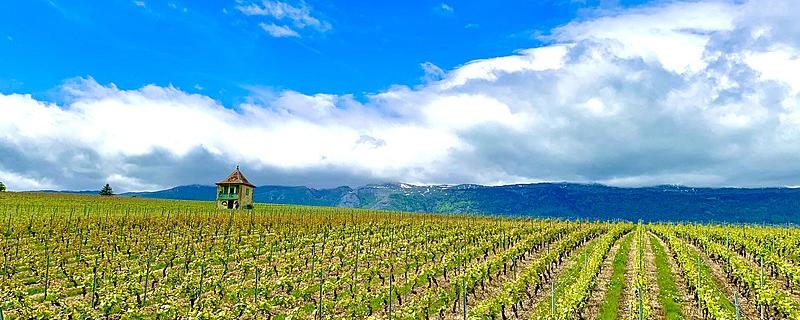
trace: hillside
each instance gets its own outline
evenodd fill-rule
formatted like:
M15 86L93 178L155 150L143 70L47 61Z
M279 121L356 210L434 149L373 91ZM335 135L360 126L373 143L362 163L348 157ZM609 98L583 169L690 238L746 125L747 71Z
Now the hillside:
M369 185L355 188L343 187L328 189L316 189L299 186L262 186L256 189L255 202L379 209L420 212L459 213L467 212L506 215L518 215L609 220L614 219L657 221L681 221L749 223L800 223L800 189L784 188L694 188L678 186L663 186L636 188L620 188L594 184L541 183L499 186L462 185L452 186L418 186L406 184L391 184ZM129 193L125 195L153 198L195 200L214 200L214 186L190 185L153 192Z

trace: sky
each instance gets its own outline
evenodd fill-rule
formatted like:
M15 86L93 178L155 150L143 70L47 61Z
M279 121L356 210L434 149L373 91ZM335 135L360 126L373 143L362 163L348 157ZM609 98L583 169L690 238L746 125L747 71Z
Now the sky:
M256 185L301 185L320 187L388 182L423 184L500 184L563 181L628 186L670 185L755 187L800 185L800 27L800 7L792 0L732 1L406 1L393 4L382 1L337 2L254 0L206 1L46 1L0 2L0 180L11 190L96 189L108 182L118 191L156 190L182 184L210 184L225 177L237 164Z

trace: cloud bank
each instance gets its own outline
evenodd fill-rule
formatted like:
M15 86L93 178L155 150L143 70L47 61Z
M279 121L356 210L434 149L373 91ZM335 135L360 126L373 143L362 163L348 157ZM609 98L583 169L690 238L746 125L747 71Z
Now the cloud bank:
M443 183L473 183L490 184L548 181L596 182L628 186L671 183L704 186L772 186L797 185L800 174L800 26L800 8L787 0L745 2L674 2L600 14L556 28L545 37L549 45L518 51L515 55L476 60L446 72L425 63L426 83L415 87L396 86L358 101L349 95L307 94L287 90L227 108L212 99L171 87L148 86L130 91L84 78L70 80L61 87L66 102L57 105L22 94L0 95L0 177L11 189L72 188L96 188L108 181L119 190L147 190L189 183L210 183L221 178L238 163L256 184L298 184L322 186L388 181L434 184ZM301 13L263 5L264 13L314 27Z

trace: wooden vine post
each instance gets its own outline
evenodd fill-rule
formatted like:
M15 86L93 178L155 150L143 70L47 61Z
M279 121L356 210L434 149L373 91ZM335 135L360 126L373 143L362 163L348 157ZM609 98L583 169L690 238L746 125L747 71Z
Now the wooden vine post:
M258 294L259 284L260 269L261 268L257 267L255 269L255 274L254 293L254 304L257 304L258 300L258 298L259 292Z
M203 309L200 306L200 301L202 297L203 291L203 280L205 276L205 261L201 266L201 273L200 277L199 288L196 301L197 304L199 309Z
M148 253L148 257L146 263L146 271L145 275L143 299L142 306L146 305L148 290L148 286L149 278L151 263L151 258L149 255L149 251Z
M643 300L642 295L641 288L637 288L638 303L639 315L639 320L644 320L643 307Z
M734 295L735 313L735 318L736 320L740 320L740 307L739 303L738 292L735 292Z
M760 287L759 289L763 288L764 284L764 275L763 256L761 256L760 259ZM763 320L764 318L764 306L763 304L759 306L760 315L760 319Z
M389 293L388 314L388 319L391 320L392 318L392 312L393 292L393 278L394 280L393 274L393 270L394 269L390 268L389 283Z
M701 257L697 256L696 261L697 276L696 283L695 291L696 291L698 307L698 311L702 316L702 303L700 295L701 275L701 265L700 258Z
M555 289L556 283L554 278L551 288L551 318L554 318L555 316L556 311L555 302Z
M93 268L92 288L90 289L92 290L91 297L91 307L94 308L97 304L96 298L97 282L97 275L98 261L99 257L95 257L95 264Z
M46 258L45 281L43 302L47 300L49 281L49 269L51 261L50 252L48 247L48 243L46 240L45 244Z
M319 275L319 297L318 310L317 315L318 313L318 319L322 320L323 316L323 302L324 274L322 270L320 270Z
M463 319L466 320L467 318L467 301L466 282L466 278L464 277L462 277L462 285L463 305Z

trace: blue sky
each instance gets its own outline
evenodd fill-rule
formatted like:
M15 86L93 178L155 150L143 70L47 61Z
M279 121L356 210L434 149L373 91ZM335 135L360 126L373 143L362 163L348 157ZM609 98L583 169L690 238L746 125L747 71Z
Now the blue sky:
M291 18L245 14L242 9L249 5L263 6L263 2L223 1L131 0L97 1L33 0L0 3L0 93L28 92L39 98L57 100L58 96L50 92L68 78L91 76L100 83L113 83L124 88L136 88L149 84L164 86L171 84L185 91L202 93L231 106L249 96L252 88L289 89L305 93L353 94L359 96L384 90L395 84L414 85L423 82L424 72L420 65L428 61L446 71L471 60L511 54L516 50L541 45L537 35L545 35L552 28L599 9L610 9L635 3L630 1L459 1L455 2L423 1L388 2L384 1L329 1L285 2L328 27L296 27ZM297 30L297 36L274 37L260 27L261 23L287 26Z
M62 189L96 189L108 182L118 191L152 190L187 184L211 184L239 164L253 183L321 187L389 182L424 184L500 184L563 181L628 186L670 185L755 187L800 185L800 41L800 9L795 0L593 1L404 1L324 2L293 0L166 1L33 1L0 2L0 179L11 190Z

